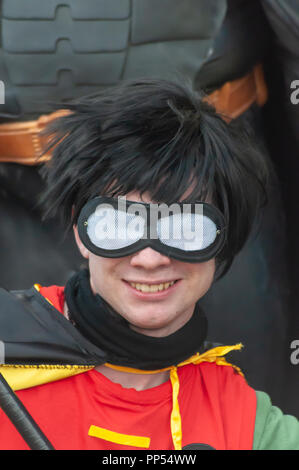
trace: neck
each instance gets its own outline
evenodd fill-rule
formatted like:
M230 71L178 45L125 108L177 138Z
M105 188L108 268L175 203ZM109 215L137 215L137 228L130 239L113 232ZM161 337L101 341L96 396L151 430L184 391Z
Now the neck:
M161 385L169 380L169 370L165 371L151 374L142 374L126 372L116 370L108 367L104 365L100 365L94 369L100 373L113 382L119 384L125 388L132 388L138 391L149 389Z

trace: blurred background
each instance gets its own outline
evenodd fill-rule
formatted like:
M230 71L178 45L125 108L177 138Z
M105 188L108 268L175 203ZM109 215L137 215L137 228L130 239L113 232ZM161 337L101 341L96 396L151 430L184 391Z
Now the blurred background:
M30 288L35 282L44 285L64 285L71 274L83 265L72 236L63 239L58 219L41 223L41 213L36 204L44 185L38 173L43 163L35 163L44 143L38 134L50 117L52 102L64 102L131 78L152 77L186 80L196 89L203 89L217 109L232 120L239 120L252 129L252 139L274 166L270 201L245 248L236 259L229 273L213 287L201 301L209 321L209 341L227 344L244 343L243 351L231 353L228 360L240 366L251 386L269 393L274 404L299 418L299 365L291 363L291 342L299 339L298 301L297 294L299 276L297 188L299 183L299 107L296 89L299 78L299 0L83 0L2 0L0 12L0 77L5 87L5 102L0 105L0 286L9 290Z

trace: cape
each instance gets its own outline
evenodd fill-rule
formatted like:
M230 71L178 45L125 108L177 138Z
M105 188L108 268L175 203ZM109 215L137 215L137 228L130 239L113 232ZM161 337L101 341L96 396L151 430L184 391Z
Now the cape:
M45 298L34 287L29 290L10 292L0 288L0 303L1 307L0 320L1 341L2 345L1 350L0 363L20 365L28 365L51 364L93 366L103 364L106 358L105 352L90 342Z
M13 389L18 390L50 382L78 374L106 362L106 355L102 350L87 340L47 299L40 294L36 288L26 290L9 292L4 289L0 288L0 371Z

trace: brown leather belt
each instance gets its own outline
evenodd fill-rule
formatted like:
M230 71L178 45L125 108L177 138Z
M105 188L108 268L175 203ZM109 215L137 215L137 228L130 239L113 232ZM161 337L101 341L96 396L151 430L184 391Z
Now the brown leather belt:
M68 112L67 110L60 110L48 115L42 115L39 119L32 121L0 124L0 162L6 162L17 163L27 165L36 165L48 160L52 157L49 153L45 154L41 157L47 139L39 134L50 122ZM240 79L228 82L205 98L210 103L211 103L227 122L241 115L245 111L255 102L261 107L267 100L267 88L264 80L263 69L261 64L254 66L252 71Z

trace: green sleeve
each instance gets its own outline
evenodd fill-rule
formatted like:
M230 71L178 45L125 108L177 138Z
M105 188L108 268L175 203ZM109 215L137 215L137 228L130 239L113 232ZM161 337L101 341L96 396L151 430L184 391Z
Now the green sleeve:
M257 399L257 405L253 446L253 450L299 450L299 421L294 416L288 415L284 415L278 407L272 405L270 398L266 393L257 391L256 393Z

